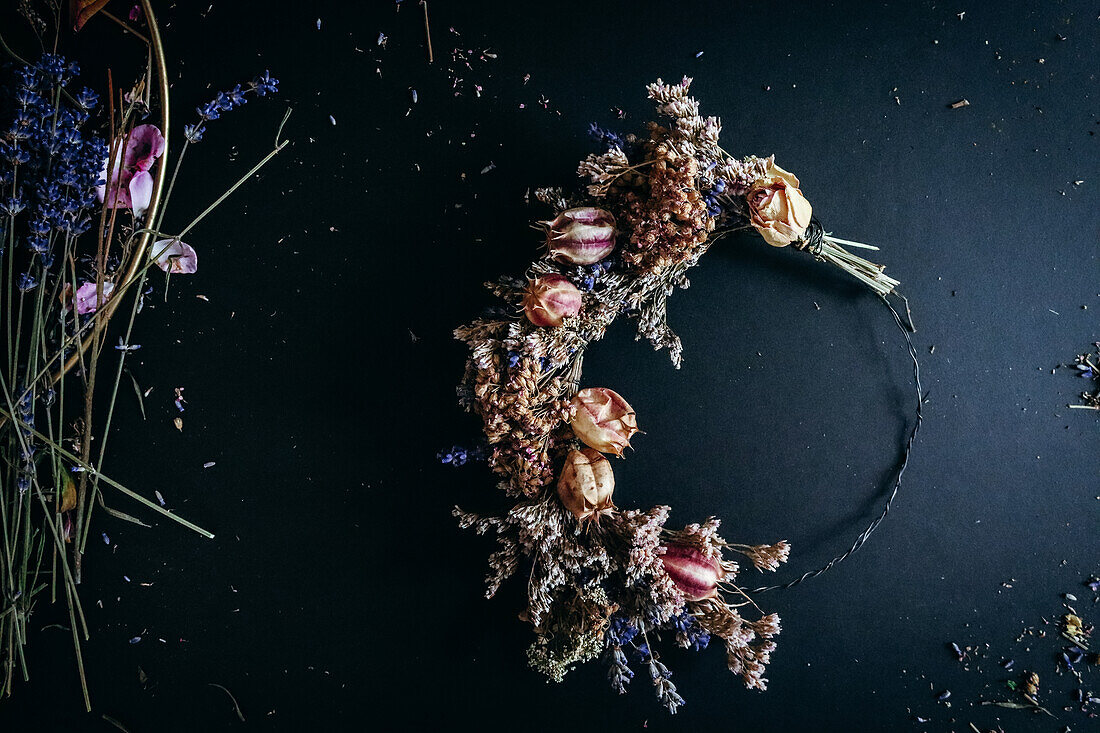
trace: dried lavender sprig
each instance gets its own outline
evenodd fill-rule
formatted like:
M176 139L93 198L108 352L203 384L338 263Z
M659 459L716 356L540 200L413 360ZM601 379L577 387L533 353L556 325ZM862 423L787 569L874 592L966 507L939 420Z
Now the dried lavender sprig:
M185 139L190 143L196 143L201 142L206 131L206 123L213 120L219 119L222 113L230 111L247 103L248 99L246 95L251 94L261 97L278 91L279 80L271 77L269 71L265 71L262 75L256 77L243 86L239 84L227 91L219 91L214 99L195 109L201 120L197 123L185 125L184 129Z

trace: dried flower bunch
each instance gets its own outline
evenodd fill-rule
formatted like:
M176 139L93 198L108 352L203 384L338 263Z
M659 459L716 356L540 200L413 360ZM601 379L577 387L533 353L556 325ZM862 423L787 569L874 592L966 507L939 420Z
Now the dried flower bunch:
M88 22L123 24L138 74L134 84L116 88L111 74L85 76L99 91L77 85L80 64L51 52L26 61L0 38L5 67L0 76L0 328L6 333L0 342L0 601L0 697L10 696L20 679L28 679L27 653L33 614L46 603L66 603L80 688L87 710L91 704L81 648L89 636L80 591L89 539L107 517L148 526L139 518L112 507L119 496L138 502L144 509L207 537L215 536L171 510L158 490L157 502L102 473L124 374L137 349L137 316L149 303L158 270L164 272L165 301L174 277L198 272L198 252L185 241L198 232L196 225L289 144L278 135L270 152L189 223L167 218L168 205L186 150L201 141L207 123L255 98L275 93L279 83L266 72L196 108L197 124L185 125L181 141L169 135L168 67L150 0L132 7L129 24L100 12L104 2L79 0L70 4L70 22L77 31ZM20 12L36 28L51 29L54 39L40 38L46 47L59 45L63 29L44 22L31 3L20 3ZM131 374L140 411L152 388L143 392ZM52 6L57 24L62 20L58 3ZM183 143L171 156L169 142ZM179 387L175 407L183 411Z
M686 273L716 240L730 231L752 228L771 246L791 246L845 269L884 297L898 284L875 265L849 253L840 245L866 246L833 238L820 229L794 175L777 166L772 158L733 158L719 146L720 121L700 116L698 102L688 95L690 78L674 85L658 81L647 88L666 124L649 123L645 136L620 136L593 128L609 148L580 162L579 173L587 182L587 197L568 201L560 189L540 189L537 197L555 210L541 225L546 233L546 254L531 265L525 278L504 277L487 287L508 305L455 331L471 350L459 392L461 404L482 417L488 442L488 463L500 479L499 488L517 502L504 516L482 516L455 508L461 527L495 535L499 547L490 555L487 596L492 597L504 581L521 570L528 587L528 605L522 615L537 634L528 654L532 666L558 681L576 664L599 658L608 666L611 686L622 694L633 677L632 662L646 667L660 702L674 713L683 702L653 644L662 639L698 651L717 638L725 649L729 667L749 688L766 689L765 670L780 628L778 616L764 613L736 582L739 566L728 554L741 553L756 569L774 571L789 555L788 542L751 546L729 543L718 534L718 518L674 530L665 527L670 507L619 510L612 500L616 482L608 455L621 457L639 427L634 410L624 397L605 387L581 387L583 353L620 314L636 319L638 333L680 365L683 346L666 323L666 299L678 287L688 287Z

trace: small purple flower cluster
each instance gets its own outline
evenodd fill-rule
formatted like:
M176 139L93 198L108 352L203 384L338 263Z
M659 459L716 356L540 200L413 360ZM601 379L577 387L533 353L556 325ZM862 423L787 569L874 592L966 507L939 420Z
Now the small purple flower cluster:
M37 63L19 69L0 106L5 111L0 119L0 261L9 258L3 269L13 273L7 287L24 295L46 283L55 259L54 246L79 236L90 227L102 165L109 153L107 144L100 138L80 131L98 102L96 93L87 88L74 92L66 89L79 73L79 67L60 56L45 53ZM30 487L35 470L36 445L34 436L36 389L17 388L20 397L16 407L22 438L16 482L21 493ZM42 397L52 399L51 389Z
M579 288L585 291L592 291L600 282L602 276L615 268L617 261L615 257L608 257L594 264L585 266L577 266L574 271L570 276L570 280L576 284Z
M469 449L459 446L453 446L437 453L437 459L444 465L450 465L454 467L460 467L471 461L484 461L487 455L485 446L479 445Z
M636 661L647 666L659 700L673 713L684 704L683 698L677 693L675 685L670 681L671 673L667 666L658 660L646 642L637 641L642 632L631 620L620 614L611 615L608 626L604 633L606 647L603 654L603 660L608 666L608 678L612 688L621 694L625 694L627 686L634 676L634 672L630 669L625 648L629 649ZM693 615L685 610L662 624L653 627L649 630L673 630L681 647L697 651L705 649L711 639L710 634L703 629Z
M668 627L677 631L677 640L682 647L697 651L701 651L706 648L710 641L711 635L700 626L694 615L685 611L669 620Z
M613 615L605 632L606 647L603 656L604 661L608 664L608 679L613 689L620 694L626 694L627 686L634 677L634 672L630 669L627 657L622 647L631 644L640 631L630 621L621 615Z
M58 237L77 237L91 226L90 208L96 203L95 188L108 148L103 140L95 136L85 137L80 128L88 119L98 100L94 92L86 88L72 95L77 104L68 103L61 92L79 72L79 68L58 56L46 53L36 65L23 68L16 73L17 80L4 107L13 110L0 128L0 214L0 256L4 251L4 244L18 239L32 255L31 268L36 262L45 270L53 264L53 244ZM18 288L24 292L36 286L42 279L29 269L20 277ZM16 217L28 213L25 233L16 237Z
M252 93L259 97L278 92L279 80L271 77L269 71L265 71L263 75L256 77L245 85L238 84L231 90L218 92L214 99L195 109L201 120L197 123L185 125L184 132L186 140L190 143L200 143L206 131L206 123L212 120L219 119L222 113L244 105L248 100L246 95Z
M715 181L715 185L708 191L704 193L704 200L706 204L708 214L714 217L719 216L724 212L719 198L727 189L727 182L723 179L719 178Z
M623 137L616 133L600 127L596 122L591 122L587 133L594 139L608 148L617 147L625 152L628 146Z

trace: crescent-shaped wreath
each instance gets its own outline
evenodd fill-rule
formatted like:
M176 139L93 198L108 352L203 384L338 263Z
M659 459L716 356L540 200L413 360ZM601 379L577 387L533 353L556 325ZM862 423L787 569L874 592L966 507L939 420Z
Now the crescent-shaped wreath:
M751 546L726 542L718 533L718 518L674 530L664 527L670 507L619 510L613 502L614 474L605 453L620 457L638 428L634 412L625 399L608 388L580 386L585 347L600 339L619 314L636 319L638 333L680 365L683 345L666 323L666 299L678 287L688 287L687 273L714 242L731 231L752 228L771 246L795 248L843 269L872 289L890 309L905 338L914 369L918 408L884 509L843 555L785 585L820 574L858 549L889 511L921 420L919 368L908 332L911 328L886 299L899 283L877 266L843 248L868 246L830 236L818 223L796 177L765 157L734 158L719 147L720 120L701 116L686 77L677 85L658 81L646 88L666 124L648 123L645 136L620 136L593 128L609 149L582 161L577 172L588 181L587 196L571 201L558 189L540 189L536 196L555 211L541 226L546 232L546 254L531 264L525 278L504 277L487 287L508 305L454 331L471 349L458 395L463 406L483 418L489 465L501 479L498 487L516 502L504 516L482 516L455 508L461 527L495 535L499 547L489 556L488 597L521 568L527 578L528 604L521 616L537 634L528 654L531 665L558 682L574 665L599 658L608 665L610 685L622 694L633 676L632 661L646 668L661 703L674 713L683 702L653 644L663 637L698 651L717 637L725 648L729 667L749 688L766 689L765 671L780 625L777 614L765 614L736 580L740 566L726 555L739 552L758 569L773 571L788 558L788 542ZM446 453L443 462L464 463L465 455Z

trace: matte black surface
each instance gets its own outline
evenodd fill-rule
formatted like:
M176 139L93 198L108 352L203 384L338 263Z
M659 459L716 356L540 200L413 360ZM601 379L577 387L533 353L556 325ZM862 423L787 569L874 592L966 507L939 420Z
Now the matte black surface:
M83 715L66 633L50 628L33 636L32 682L0 706L3 730L116 730L98 717L105 712L134 732L212 730L503 730L970 731L969 725L1018 731L1086 730L1097 722L1063 709L1075 684L1053 674L1057 641L1015 642L1021 628L1061 615L1063 592L1076 593L1083 615L1100 618L1082 579L1100 570L1098 415L1066 408L1085 383L1054 367L1099 341L1097 23L1094 3L449 3L431 2L435 65L426 64L420 6L376 3L181 3L163 13L175 87L175 146L195 104L269 67L284 91L219 120L189 156L167 226L180 226L265 151L287 103L294 146L190 235L202 267L139 321L141 383L155 387L144 424L126 386L106 471L218 533L211 542L164 523L145 531L99 515L92 535L110 534L90 555L84 597L95 632L86 654L96 714ZM522 202L527 187L571 184L590 120L627 131L652 118L643 84L690 74L706 112L722 116L728 151L769 154L798 174L819 218L839 236L871 242L912 303L928 398L925 424L895 511L861 553L817 581L759 599L784 620L766 694L748 693L725 669L721 652L665 655L688 705L669 719L640 675L628 697L615 697L595 663L550 686L526 667L520 591L511 585L491 603L481 597L487 541L454 528L451 506L487 511L500 505L484 467L445 471L433 458L440 447L473 441L481 426L454 403L465 352L449 333L489 303L480 282L525 267L539 241L526 223L544 212ZM720 515L732 542L793 541L792 563L774 579L790 579L842 550L876 512L912 408L909 367L889 313L874 298L808 258L745 238L716 246L670 303L670 322L687 347L681 372L619 325L586 358L586 380L627 395L647 433L617 471L620 506L672 503L674 525ZM1025 667L1039 671L1054 719L975 704L1008 696L1001 683ZM450 53L456 46L499 54L460 72L462 96L453 97ZM988 657L965 671L945 644L989 644ZM174 386L189 400L182 434L172 428ZM231 689L248 721L240 724L224 691ZM952 690L950 709L934 700L940 690ZM1001 656L1018 660L1014 673L997 666Z

